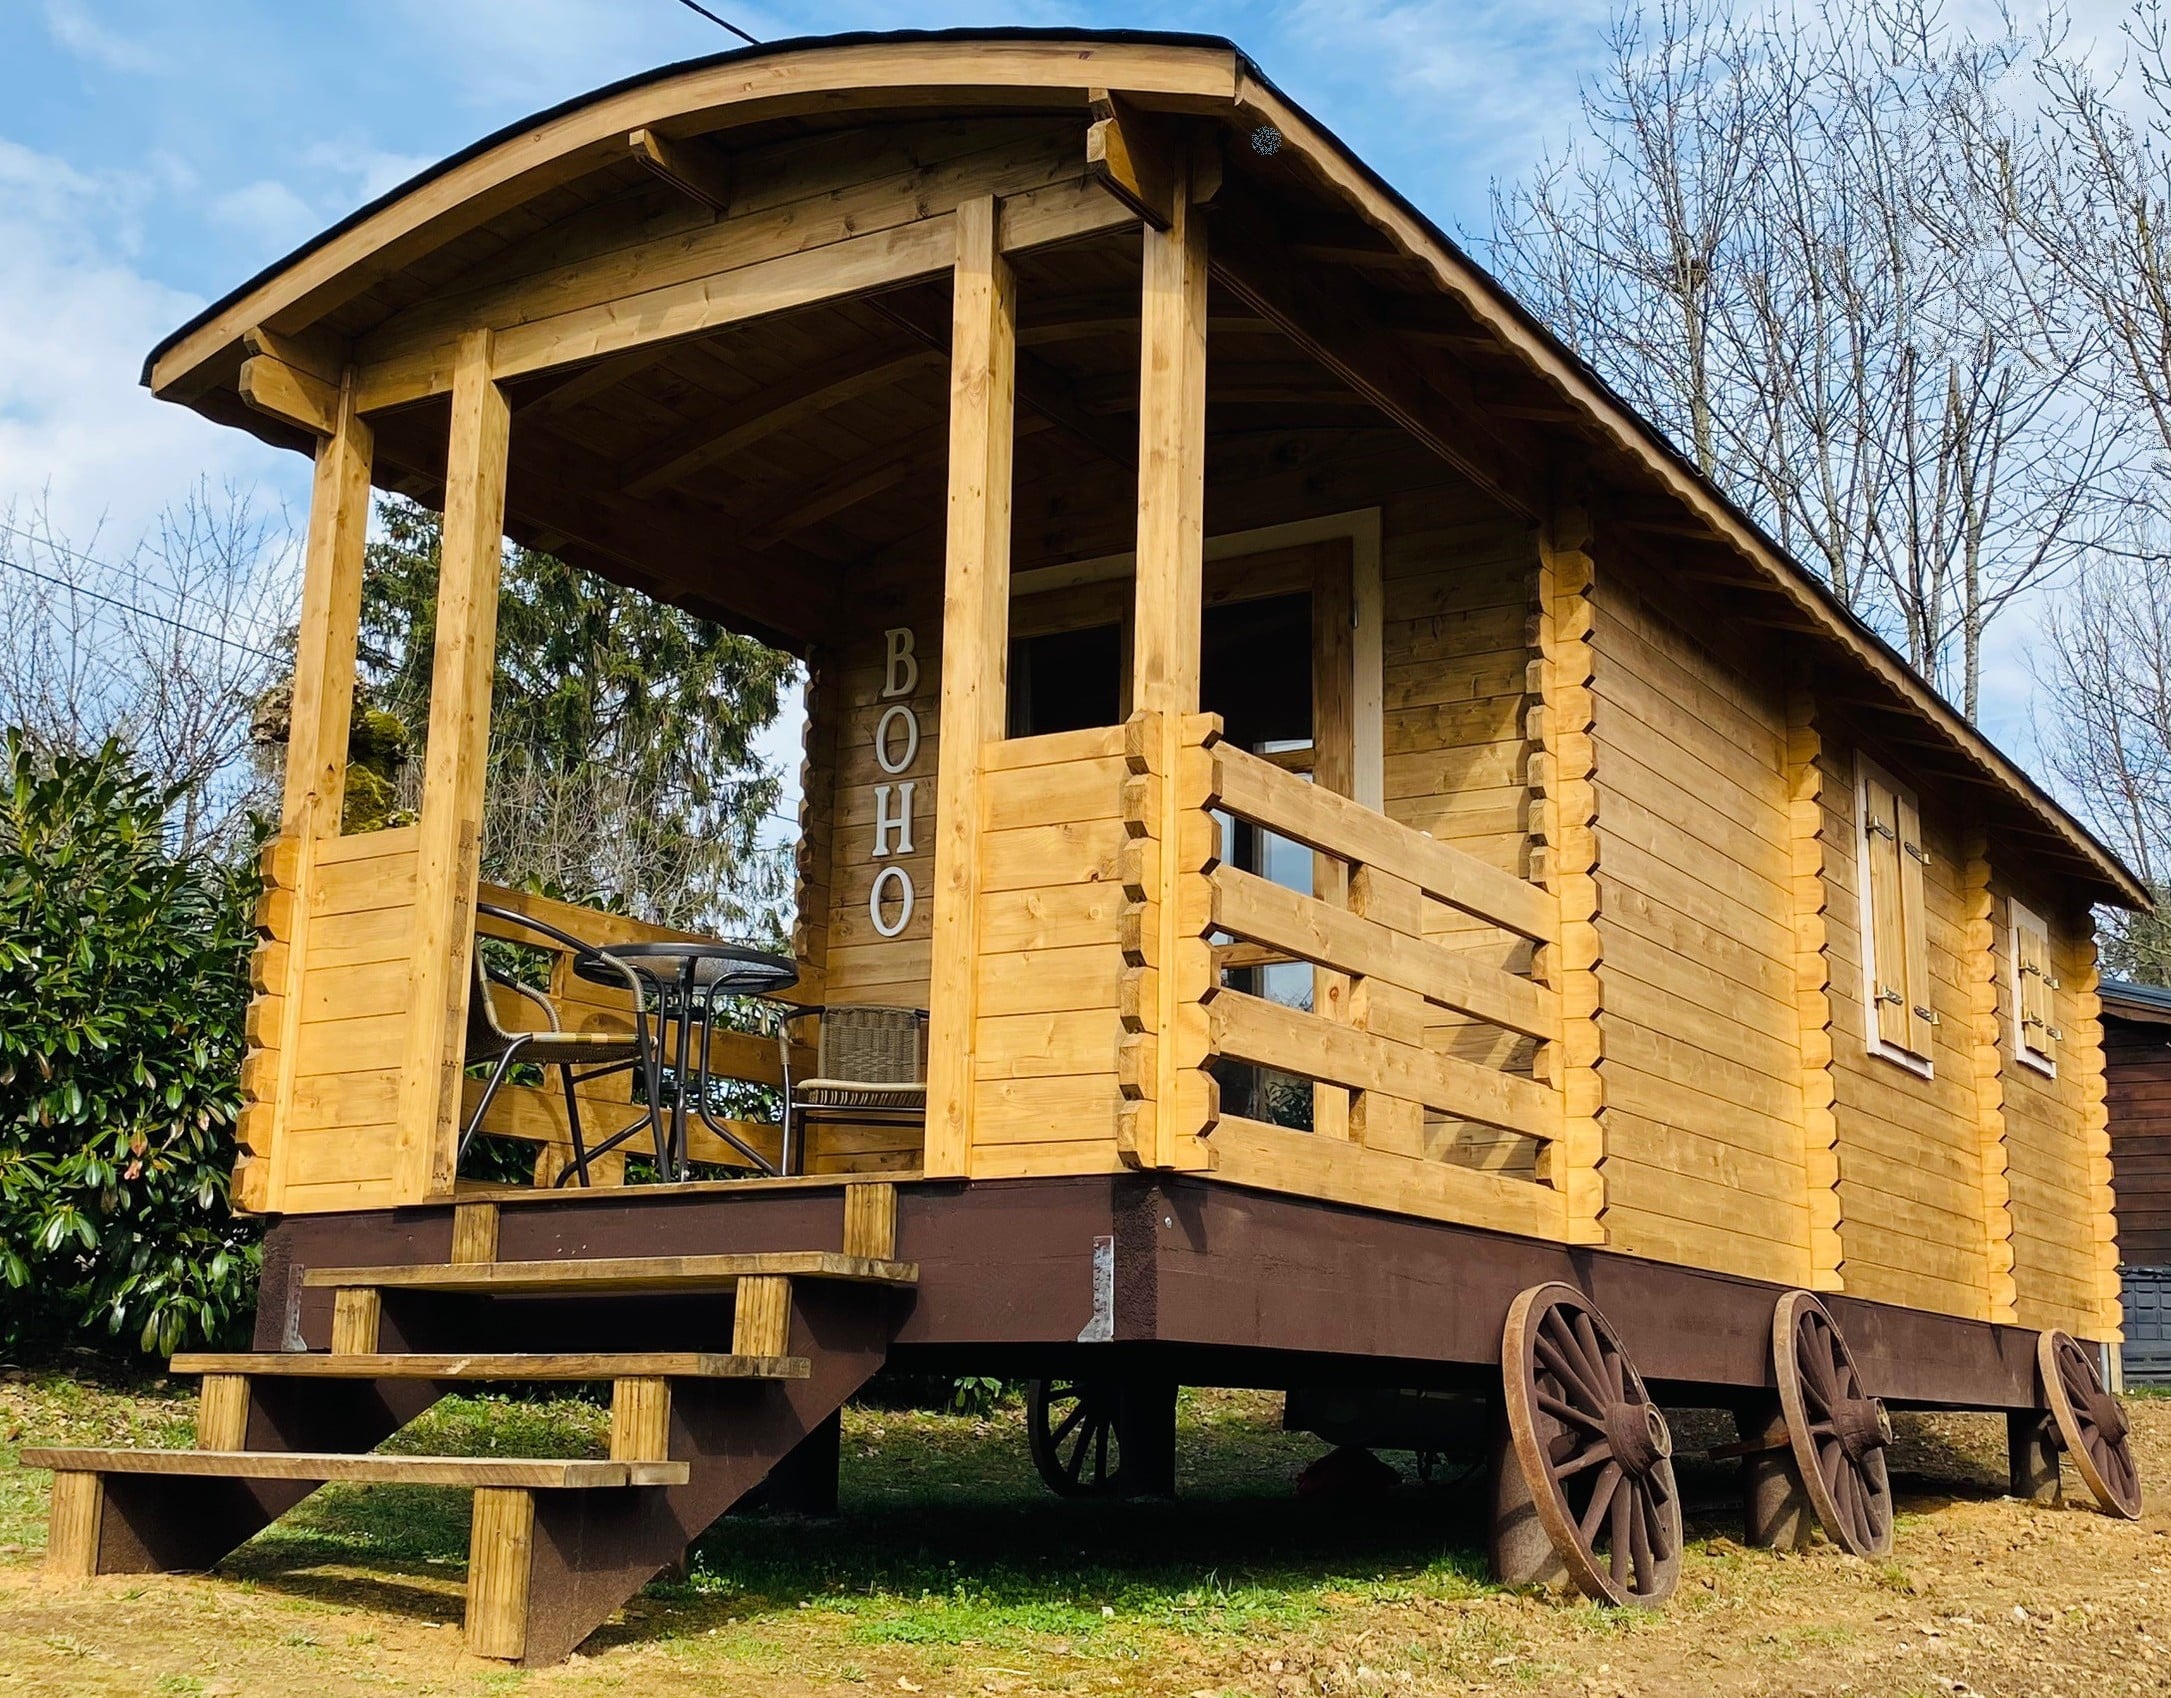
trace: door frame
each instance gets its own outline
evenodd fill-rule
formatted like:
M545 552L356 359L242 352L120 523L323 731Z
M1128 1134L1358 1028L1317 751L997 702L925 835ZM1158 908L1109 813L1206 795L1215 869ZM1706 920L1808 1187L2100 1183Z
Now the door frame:
M1384 592L1380 509L1375 506L1209 536L1203 543L1205 565L1324 542L1347 541L1350 574L1348 604L1352 620L1348 675L1350 781L1348 795L1362 805L1384 813ZM1135 552L1126 551L1015 572L1012 579L1013 606L1028 599L1050 598L1044 606L1059 606L1055 593L1123 581L1135 577ZM1216 594L1209 582L1207 602L1230 602L1313 589L1316 607L1323 604L1312 584L1269 581L1243 594ZM1128 703L1131 644L1131 597L1124 596L1118 609L1124 672L1118 700ZM1068 627L1013 615L1013 636ZM1315 728L1322 713L1322 681L1314 680Z

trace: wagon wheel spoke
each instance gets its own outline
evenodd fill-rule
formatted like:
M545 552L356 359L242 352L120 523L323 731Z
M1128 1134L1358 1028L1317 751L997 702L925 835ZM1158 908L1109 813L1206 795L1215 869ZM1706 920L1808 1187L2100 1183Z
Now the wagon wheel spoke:
M1608 1514L1621 1484L1622 1468L1609 1456L1608 1462L1595 1479L1591 1499L1577 1525L1585 1545L1594 1545L1600 1526Z
M1588 1376L1583 1364L1572 1361L1556 1340L1541 1334L1536 1342L1535 1351L1540 1362L1544 1363L1567 1396L1576 1400L1581 1408L1591 1411L1602 1410L1606 1402L1597 1380Z
M1564 1481L1601 1462L1609 1460L1612 1454L1610 1442L1601 1440L1562 1462L1556 1464L1553 1471L1555 1479Z
M1577 1382L1586 1389L1595 1404L1602 1405L1606 1399L1607 1381L1602 1355L1587 1342L1574 1324L1574 1319L1556 1310L1546 1316L1537 1333L1539 1339L1553 1348L1569 1365Z
M1601 1419L1558 1398L1542 1392L1537 1397L1538 1406L1546 1412L1562 1420L1569 1421L1595 1432L1604 1432L1604 1424Z

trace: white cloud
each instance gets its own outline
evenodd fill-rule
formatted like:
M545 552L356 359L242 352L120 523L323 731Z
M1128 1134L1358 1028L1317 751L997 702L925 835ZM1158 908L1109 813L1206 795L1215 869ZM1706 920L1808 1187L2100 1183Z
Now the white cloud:
M90 16L79 0L47 0L44 11L47 30L54 40L69 51L104 68L134 74L158 74L170 68L170 62L147 43L132 39L111 29Z
M218 196L210 205L212 219L248 240L265 259L290 250L317 230L323 221L315 208L289 185L272 179L260 179Z
M200 477L268 485L266 493L293 499L304 487L304 463L151 397L137 382L144 353L202 303L144 275L129 262L126 235L155 179L81 173L50 157L0 139L0 508L48 499L54 528L80 545L103 527L102 552L125 554L161 510Z

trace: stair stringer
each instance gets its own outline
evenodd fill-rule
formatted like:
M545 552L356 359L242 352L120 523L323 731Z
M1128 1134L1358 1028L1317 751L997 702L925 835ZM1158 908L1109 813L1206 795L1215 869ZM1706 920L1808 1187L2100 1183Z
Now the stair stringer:
M809 1378L782 1382L674 1381L669 1457L691 1464L685 1487L536 1494L523 1664L534 1666L560 1662L656 1574L681 1560L686 1546L756 1486L881 1368L902 1307L898 1294L862 1286L798 1280L792 1296L791 1353L809 1358Z

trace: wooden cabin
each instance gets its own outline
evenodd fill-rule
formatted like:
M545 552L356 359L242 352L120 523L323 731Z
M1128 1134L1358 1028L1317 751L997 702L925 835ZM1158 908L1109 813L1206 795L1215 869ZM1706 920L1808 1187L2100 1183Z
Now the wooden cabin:
M2136 878L1425 220L1226 41L1161 34L982 31L789 42L674 66L583 97L482 141L344 221L176 331L147 363L154 393L316 461L284 824L268 855L237 1197L271 1219L257 1355L208 1359L199 1453L56 1452L55 1566L79 1573L208 1563L325 1479L430 1477L476 1489L470 1644L531 1662L561 1656L772 1468L820 1496L840 1405L884 1361L1100 1387L1136 1486L1167 1486L1168 1388L1194 1382L1457 1393L1498 1409L1496 1564L1635 1603L1663 1598L1680 1541L1662 1399L1738 1411L1754 1538L1889 1542L1882 1403L2006 1410L2021 1485L2053 1490L2061 1441L2092 1487L2124 1452L2086 1351L2119 1335L2092 907L2143 902ZM480 1087L462 1063L480 901L613 945L656 929L478 884L501 536L793 651L809 670L793 1000L926 1010L925 1117L820 1123L775 1176L697 1134L694 1181L569 1185L563 1101L509 1086L486 1125L537 1150L533 1188L460 1181L457 1132ZM422 805L413 825L348 835L340 823L363 543L373 489L441 507L445 537ZM612 1461L422 1462L361 1454L452 1383L488 1376L609 1379L617 1389ZM627 998L576 979L563 952L551 990L584 1023L624 1025ZM726 1032L711 1060L750 1083L781 1080L773 1041Z
M2118 1214L2123 1316L2122 1378L2139 1383L2171 1382L2171 990L2107 979L2100 988L2107 1087L2108 1132Z

